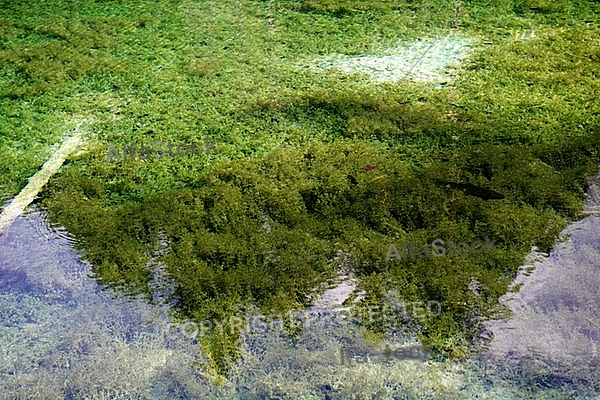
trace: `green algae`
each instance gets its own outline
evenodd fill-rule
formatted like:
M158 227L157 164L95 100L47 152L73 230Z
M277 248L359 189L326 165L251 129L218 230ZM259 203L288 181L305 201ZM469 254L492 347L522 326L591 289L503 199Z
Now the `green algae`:
M69 168L50 187L43 204L77 237L82 238L84 253L103 283L149 291L148 256L162 235L171 247L160 259L175 280L179 311L188 318L216 321L242 314L250 303L266 314L277 314L308 305L306 295L318 283L335 272L330 261L340 249L352 256L354 268L368 294L364 306L382 305L381 291L398 290L402 298L441 302L442 312L423 321L422 340L434 349L458 357L466 356L470 339L479 332L470 323L473 315L489 316L515 276L524 256L533 245L547 252L567 219L577 216L584 185L580 177L595 171L600 138L597 134L575 143L535 146L481 145L459 149L451 162L443 156L415 172L394 151L382 152L365 143L348 141L277 149L263 159L230 162L203 174L193 188L170 190L118 203L110 200L109 176L104 165L91 163L84 178L79 169ZM389 243L397 241L429 242L439 237L468 242L487 236L494 239L498 250L491 253L391 262L385 260ZM205 338L216 367L223 372L235 354L234 340L239 332L213 332ZM435 179L457 179L504 193L505 199L487 200L435 184ZM485 288L477 298L467 288L474 278ZM381 331L383 325L376 323L368 328ZM569 150L581 156L566 159ZM455 340L465 335L463 343Z
M125 1L115 5L82 1L81 19L73 23L68 2L56 2L48 12L39 11L24 19L21 7L13 4L0 32L0 91L2 155L0 174L3 193L15 194L43 161L48 149L38 143L53 143L63 115L86 109L97 121L89 152L72 159L42 196L52 218L76 235L100 282L132 293L149 293L152 253L165 236L171 249L161 258L176 281L181 315L200 321L239 315L251 303L267 314L307 306L306 293L336 271L330 260L341 250L351 254L354 268L368 294L364 306L382 304L381 293L394 288L406 299L440 301L443 315L422 322L421 339L444 354L464 358L475 335L474 316L491 314L531 245L549 250L566 219L577 217L587 175L598 166L598 50L597 4L571 0L558 7L543 1L469 2L456 9L446 2L281 1L162 2ZM295 68L299 60L329 53L358 54L397 44L397 39L438 34L449 27L492 43L470 57L452 87L440 91L425 83L367 84L362 80ZM394 241L428 243L437 237L469 242L488 235L497 241L499 250L492 255L386 263L387 246ZM199 141L207 135L217 144L217 153L186 158L105 163L108 144ZM204 338L214 367L223 373L236 354L237 331ZM485 200L454 187L439 184L439 180L500 192L505 198ZM536 36L524 41L513 38L515 30L535 28ZM475 298L467 287L473 278L484 286L483 295ZM374 322L368 329L381 333L384 327Z

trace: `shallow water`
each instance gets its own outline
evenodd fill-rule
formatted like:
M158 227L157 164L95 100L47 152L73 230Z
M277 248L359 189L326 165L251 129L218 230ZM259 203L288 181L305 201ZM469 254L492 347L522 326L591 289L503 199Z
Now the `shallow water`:
M522 375L540 378L549 377L558 382L581 382L600 387L600 213L594 212L600 204L600 174L593 179L584 204L584 218L569 225L561 234L561 238L549 255L538 254L533 250L528 257L528 261L514 283L522 285L517 293L509 293L500 300L513 311L511 319L489 322L486 329L494 335L484 356L492 363L501 364L504 370L519 370ZM527 267L536 267L531 274L526 273Z
M473 50L473 39L449 35L445 37L437 37L424 40L418 40L412 43L401 43L397 46L383 49L380 54L359 56L331 55L314 60L318 68L325 69L334 68L345 74L365 73L373 81L378 83L385 82L393 82L405 79L417 81L429 81L444 84L452 79L458 66Z
M600 398L594 390L598 383L599 296L600 244L600 222L596 213L570 225L566 232L572 234L568 242L560 243L545 261L536 262L534 274L516 279L524 284L513 303L514 315L510 320L490 322L488 328L494 335L488 349L479 356L461 363L440 364L431 360L364 358L367 349L396 349L416 342L404 332L391 331L379 345L368 344L360 336L360 329L348 318L326 318L310 314L299 336L292 340L275 325L243 332L240 344L240 356L223 386L215 385L206 371L193 362L204 361L190 325L175 325L168 312L172 289L163 270L155 268L154 306L139 298L124 297L98 285L90 275L91 271L74 250L72 237L61 228L48 225L42 212L32 207L29 213L18 217L0 239L0 399L297 399L322 399L374 398L441 399ZM345 311L341 304L355 288L355 281L341 279L321 296L309 311L334 314ZM591 189L586 210L593 211L600 202L600 184Z
M161 395L176 394L180 379L195 380L197 374L185 365L192 362L198 348L193 341L180 334L177 326L172 323L165 306L152 306L140 299L119 297L110 289L103 290L90 276L90 267L82 262L71 245L73 240L61 230L49 227L40 212L34 212L18 217L0 238L0 348L2 363L0 367L0 398L28 399L107 398L124 393L162 399Z

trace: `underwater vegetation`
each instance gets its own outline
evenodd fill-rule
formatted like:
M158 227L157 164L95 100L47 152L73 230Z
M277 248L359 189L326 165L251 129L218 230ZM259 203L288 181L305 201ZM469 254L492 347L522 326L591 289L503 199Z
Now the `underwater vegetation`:
M68 230L80 238L85 256L91 262L100 282L115 287L121 286L148 293L152 261L164 263L176 283L177 308L182 316L198 321L224 319L231 315L243 315L250 303L268 316L308 305L307 293L321 281L337 272L334 257L339 250L351 255L351 271L361 278L361 285L367 294L359 306L383 305L382 292L396 289L402 298L441 302L441 314L421 321L420 337L425 344L447 356L462 357L468 355L470 339L478 333L473 317L489 317L496 309L497 299L506 292L528 250L534 245L548 252L567 218L576 218L585 186L584 177L597 169L600 135L596 132L587 138L568 140L552 145L517 146L484 144L455 149L419 169L411 168L398 153L378 151L368 144L348 141L276 149L263 159L229 162L199 176L193 187L165 191L127 201L116 201L119 191L127 192L129 176L119 175L120 170L103 163L90 164L85 176L70 167L50 187L44 205L56 215ZM439 237L468 242L488 235L493 238L498 251L387 263L385 259L389 243L395 240L425 243ZM215 368L223 372L235 357L236 332L214 331L202 338ZM458 189L477 187L479 191L505 194L486 200L462 190L450 190L438 182L452 179L464 182ZM151 257L162 237L170 248L155 260ZM369 330L383 334L383 321L369 322ZM476 296L468 287L473 278L483 287ZM364 170L365 164L378 167Z
M0 196L16 195L60 141L66 118L79 113L96 117L83 152L67 162L39 197L53 222L62 225L77 238L81 256L92 264L98 282L128 293L144 294L151 300L153 270L159 262L175 282L175 312L196 322L225 320L255 307L267 316L307 307L312 289L345 268L357 276L366 297L355 306L357 314L386 304L385 293L396 289L403 302L440 302L442 313L417 321L421 341L438 354L456 359L468 356L482 320L498 313L497 299L505 294L524 257L533 245L547 252L568 220L577 218L588 175L598 170L600 140L599 101L600 49L597 2L524 0L489 2L313 0L283 1L162 1L126 0L118 2L58 1L39 7L1 0L0 51ZM326 54L362 55L379 53L403 41L448 34L448 28L486 43L469 57L453 82L440 91L425 83L374 84L362 77L298 67ZM470 243L489 235L498 249L492 253L386 262L389 243L428 243L437 238ZM106 162L109 145L150 147L153 143L198 143L213 142L215 150L178 157L148 157ZM211 368L224 374L239 354L238 332L215 332L200 338ZM389 324L404 325L408 321L370 321L363 324L373 336L384 334ZM476 294L469 287L474 280L481 286ZM518 33L535 29L535 36Z

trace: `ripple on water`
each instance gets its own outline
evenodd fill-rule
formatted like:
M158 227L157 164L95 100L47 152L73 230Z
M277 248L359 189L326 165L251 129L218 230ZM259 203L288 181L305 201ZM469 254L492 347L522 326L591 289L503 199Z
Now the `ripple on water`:
M39 208L36 204L33 206L29 207L25 214L26 219L33 222L34 226L40 237L47 241L51 241L58 246L66 248L73 248L78 244L78 240L69 232L59 224L50 222L48 216L48 212Z

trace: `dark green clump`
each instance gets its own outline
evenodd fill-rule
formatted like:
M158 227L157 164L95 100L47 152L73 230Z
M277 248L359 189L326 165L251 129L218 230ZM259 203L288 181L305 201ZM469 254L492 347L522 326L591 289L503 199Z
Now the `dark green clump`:
M567 217L576 217L585 184L580 177L592 172L597 161L598 135L582 140L543 146L478 145L456 150L415 171L393 152L381 153L369 145L355 142L310 145L303 149L287 147L275 150L263 159L227 163L202 176L193 188L176 189L119 201L115 187L127 188L126 180L109 189L105 182L114 181L114 169L91 163L88 177L71 168L48 189L53 193L44 203L68 230L84 240L82 247L104 284L125 285L149 294L150 259L161 239L169 244L169 250L159 258L176 282L181 314L199 320L223 320L242 313L251 304L267 314L281 313L306 305L308 291L335 271L331 261L339 250L351 254L355 273L360 276L368 294L365 305L381 304L385 291L398 290L402 299L441 302L443 314L422 321L422 337L433 349L457 356L462 355L476 329L472 323L474 315L488 316L514 277L524 255L534 244L548 251ZM496 242L497 252L410 260L385 260L391 242L429 243L436 238L470 242L488 236ZM239 331L214 331L204 339L216 367L223 372L235 355L235 340ZM463 188L476 186L480 191L503 194L501 199L485 199ZM482 290L476 297L468 288L473 278L481 284ZM384 326L377 322L367 327L379 332ZM439 182L461 182L461 185L443 185Z

